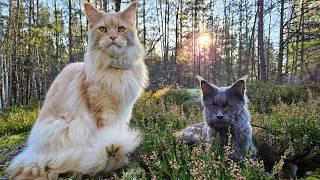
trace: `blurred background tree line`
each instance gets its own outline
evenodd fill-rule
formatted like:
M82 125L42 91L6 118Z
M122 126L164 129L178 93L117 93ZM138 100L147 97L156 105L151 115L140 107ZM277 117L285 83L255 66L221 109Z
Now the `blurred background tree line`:
M244 74L250 74L250 81L275 82L281 84L294 84L320 82L320 2L316 0L209 0L139 0L139 6L136 18L141 42L145 48L146 55L145 60L150 70L150 90L165 86L196 87L196 82L194 76L199 74L210 81L222 85L229 84ZM86 46L88 25L80 0L0 0L0 110L13 105L26 105L34 101L42 100L52 81L67 63L82 61ZM117 11L126 7L131 0L90 0L97 8L106 11Z

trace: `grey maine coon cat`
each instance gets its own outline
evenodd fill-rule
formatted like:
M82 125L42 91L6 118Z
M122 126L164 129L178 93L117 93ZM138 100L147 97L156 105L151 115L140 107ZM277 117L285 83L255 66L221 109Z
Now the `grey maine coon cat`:
M182 137L188 144L195 144L201 142L207 142L216 138L217 134L220 133L221 145L226 145L228 142L228 135L229 129L232 136L231 143L233 152L231 157L235 159L240 159L244 157L248 151L255 153L255 149L252 140L252 128L250 124L250 114L247 107L248 99L245 92L246 89L245 82L248 76L244 76L231 86L229 87L218 87L209 83L201 77L198 77L202 92L202 99L204 123L197 123L183 130Z

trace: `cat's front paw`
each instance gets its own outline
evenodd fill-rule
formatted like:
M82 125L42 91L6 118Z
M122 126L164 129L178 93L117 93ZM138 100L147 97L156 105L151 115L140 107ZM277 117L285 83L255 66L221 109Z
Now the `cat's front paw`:
M111 146L107 146L106 148L106 152L108 156L108 158L113 158L117 161L122 161L123 159L127 159L124 157L127 157L126 153L124 151L124 147L123 149L122 145L112 144Z
M9 179L24 179L29 180L33 179L40 180L57 180L58 178L58 174L56 173L48 172L48 169L45 167L34 166L32 167L21 167L11 172L9 172Z
M127 154L124 150L123 146L122 145L112 144L111 146L107 146L106 148L106 152L108 157L108 159L105 170L107 172L111 170L119 169L127 164L128 164L129 160Z

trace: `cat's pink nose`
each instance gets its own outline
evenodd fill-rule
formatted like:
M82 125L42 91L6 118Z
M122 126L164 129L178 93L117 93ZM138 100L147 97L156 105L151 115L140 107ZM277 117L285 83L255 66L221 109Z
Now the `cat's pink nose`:
M118 38L115 36L110 36L110 38L112 41L116 41L114 40Z

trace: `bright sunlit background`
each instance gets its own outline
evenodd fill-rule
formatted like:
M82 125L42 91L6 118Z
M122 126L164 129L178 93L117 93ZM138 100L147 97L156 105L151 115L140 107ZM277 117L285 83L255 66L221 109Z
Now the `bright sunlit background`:
M200 47L207 47L211 41L211 39L209 35L207 34L201 34L198 38L198 42Z

